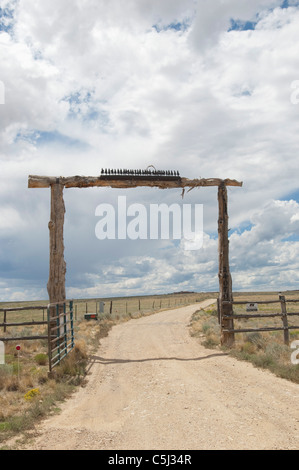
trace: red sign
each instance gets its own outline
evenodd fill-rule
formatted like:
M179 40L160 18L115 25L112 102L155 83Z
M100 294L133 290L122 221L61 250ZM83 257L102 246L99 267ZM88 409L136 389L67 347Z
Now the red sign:
M18 351L22 348L18 345L16 347L17 352Z

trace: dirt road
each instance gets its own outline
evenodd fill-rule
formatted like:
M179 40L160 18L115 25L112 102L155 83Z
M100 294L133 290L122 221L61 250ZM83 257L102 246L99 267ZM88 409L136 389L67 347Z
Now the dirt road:
M232 449L298 449L299 440L298 385L276 377L266 371L258 370L249 364L235 360L220 352L203 348L195 338L190 337L188 327L193 312L214 302L210 300L194 305L167 311L127 322L114 327L107 338L103 339L91 366L88 385L75 393L71 399L63 404L61 413L46 420L38 429L38 435L30 449L53 449L165 450Z

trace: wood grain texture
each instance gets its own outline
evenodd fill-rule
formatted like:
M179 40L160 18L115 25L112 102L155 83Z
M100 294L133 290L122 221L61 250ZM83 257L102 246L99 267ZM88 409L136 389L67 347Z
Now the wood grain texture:
M51 216L49 224L50 250L50 257L49 278L47 287L49 296L50 303L61 302L65 301L65 282L66 264L64 258L64 235L63 237L64 222L65 208L63 196L63 184L57 183L51 185Z
M106 180L100 177L84 176L58 177L45 176L29 175L28 180L28 188L47 188L54 184L58 183L67 188L107 187L116 188L156 187L161 189L174 188L191 188L200 187L219 186L224 183L227 186L231 186L242 187L243 183L235 180L227 179L224 180L219 178L195 179L182 178L176 181L160 181L153 178L144 178L144 180L135 180L134 177L125 179Z
M234 342L234 333L231 331L234 327L234 322L231 316L232 312L232 305L229 303L225 304L222 302L226 301L233 302L232 285L232 281L229 263L229 250L228 227L228 212L227 189L224 183L218 187L218 204L219 208L218 231L219 272L219 303L220 309L221 333L221 343L230 348Z

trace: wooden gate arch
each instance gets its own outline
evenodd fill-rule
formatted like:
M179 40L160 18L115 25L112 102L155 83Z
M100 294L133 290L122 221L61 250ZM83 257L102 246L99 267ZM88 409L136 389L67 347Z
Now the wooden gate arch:
M233 318L227 318L232 312L232 306L229 302L233 302L232 282L229 264L228 211L228 205L227 186L242 187L243 183L235 180L214 178L204 179L190 179L182 177L175 171L159 171L146 169L148 170L102 170L101 176L84 176L56 177L28 175L28 188L51 188L51 211L49 225L50 248L49 261L49 278L47 286L50 304L65 302L66 294L65 285L66 263L64 257L64 223L65 207L63 195L64 188L80 188L99 187L122 188L153 187L163 189L173 188L190 189L197 187L218 187L218 249L219 267L218 271L219 285L219 313L221 329L221 343L229 348L234 342L234 333L226 330L233 330Z

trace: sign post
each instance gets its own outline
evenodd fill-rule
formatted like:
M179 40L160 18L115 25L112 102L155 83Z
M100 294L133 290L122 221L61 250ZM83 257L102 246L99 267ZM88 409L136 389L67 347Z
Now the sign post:
M21 348L19 344L18 346L17 344L16 349L18 352L18 383L19 381L19 352Z

